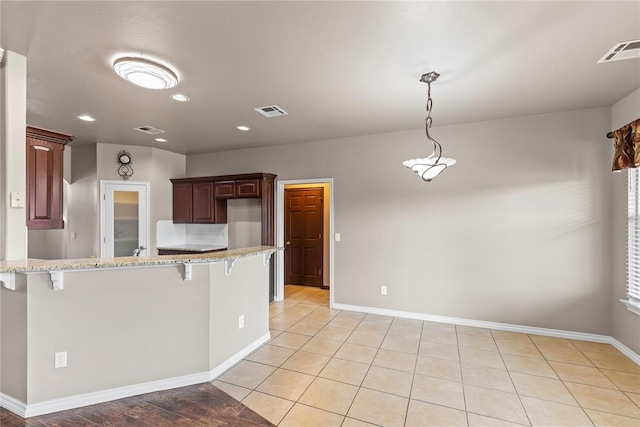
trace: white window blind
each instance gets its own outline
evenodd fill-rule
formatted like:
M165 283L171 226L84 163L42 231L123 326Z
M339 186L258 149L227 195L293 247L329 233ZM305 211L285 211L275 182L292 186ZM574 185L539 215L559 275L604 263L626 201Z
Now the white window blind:
M627 300L623 300L629 309L637 314L640 314L640 174L638 168L630 168L628 171L628 215L627 262L628 281L627 284Z

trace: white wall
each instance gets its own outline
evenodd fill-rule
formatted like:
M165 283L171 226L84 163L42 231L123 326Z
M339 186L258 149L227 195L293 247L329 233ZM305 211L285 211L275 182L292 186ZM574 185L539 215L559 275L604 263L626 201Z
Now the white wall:
M187 156L187 176L198 176L261 171L275 173L282 180L334 177L335 231L342 233L342 241L335 245L335 302L431 314L609 335L611 331L610 301L612 207L609 145L604 137L610 126L610 110L603 108L434 128L432 133L443 143L445 155L455 157L459 163L431 183L425 183L400 164L404 159L430 154L422 130L392 133L282 146ZM388 296L380 296L380 285L388 285Z
M1 106L2 124L0 135L0 188L2 228L0 230L0 259L9 260L24 259L27 255L27 236L25 208L11 208L9 202L10 192L22 192L26 197L26 132L26 100L27 66L26 57L6 50L1 70L2 100Z
M626 274L627 206L627 170L617 173L612 173L614 202L613 207L613 242L612 291L611 296L613 336L640 355L640 317L627 310L625 305L618 300L626 298L626 290L627 278ZM611 110L611 129L615 130L635 120L640 118L640 88L615 104ZM609 142L610 159L613 159L613 142Z
M70 186L67 201L67 209L68 215L65 227L68 239L71 233L76 233L76 239L68 241L66 257L71 258L85 258L93 256L99 256L100 251L99 240L99 211L98 207L99 195L99 187L97 179L97 149L96 144L71 146Z

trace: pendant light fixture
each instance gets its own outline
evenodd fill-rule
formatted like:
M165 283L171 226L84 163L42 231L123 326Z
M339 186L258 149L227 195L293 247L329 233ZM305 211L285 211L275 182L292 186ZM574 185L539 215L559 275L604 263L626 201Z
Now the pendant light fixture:
M425 130L428 141L432 143L433 149L432 154L425 158L417 158L404 161L403 165L415 172L425 181L429 182L445 170L446 168L455 164L456 160L450 158L442 157L442 148L440 143L430 136L429 130L432 125L432 119L431 115L433 103L431 96L431 83L435 81L440 75L433 71L422 75L420 81L428 84L428 95L426 107L427 115L425 121Z

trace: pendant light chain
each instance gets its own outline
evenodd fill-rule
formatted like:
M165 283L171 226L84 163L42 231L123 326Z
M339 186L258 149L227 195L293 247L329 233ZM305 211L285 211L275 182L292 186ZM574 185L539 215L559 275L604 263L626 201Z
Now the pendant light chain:
M442 149L440 143L436 140L429 134L429 130L432 126L433 117L431 116L433 108L433 100L431 94L431 82L435 80L437 77L433 78L433 80L430 78L427 79L428 91L428 96L427 100L426 107L427 116L425 120L425 131L427 139L433 144L433 151L430 157L437 157L436 165L440 159L442 154Z

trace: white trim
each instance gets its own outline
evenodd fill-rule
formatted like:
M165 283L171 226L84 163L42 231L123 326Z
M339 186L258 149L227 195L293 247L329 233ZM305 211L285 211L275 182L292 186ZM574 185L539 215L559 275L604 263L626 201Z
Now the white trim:
M339 310L344 310L391 316L405 318L476 327L515 332L548 336L562 338L609 344L613 346L637 364L640 365L640 356L632 350L611 336L544 328L500 323L476 320L418 313L371 307L335 303L332 308Z
M625 345L613 337L609 337L610 341L609 343L634 362L640 366L640 355L636 353Z
M0 406L14 413L23 418L27 418L91 405L143 394L160 391L208 382L217 377L270 339L270 332L268 332L226 360L209 371L132 385L71 396L28 405L10 396L0 393Z
M3 393L0 393L0 407L1 407L25 419L26 407L27 406L25 403Z
M256 340L211 370L209 372L209 382L215 379L226 371L234 365L243 359L254 351L261 346L270 340L271 336L270 332L268 332Z
M328 184L330 204L329 209L329 240L329 267L330 307L334 307L335 279L335 270L334 257L335 247L334 217L334 178L318 178L316 179L280 180L276 180L276 246L284 248L284 190L286 185L311 184ZM274 301L280 301L284 300L284 251L278 251L275 256L276 262L276 284Z
M624 303L626 306L628 310L637 315L640 315L640 304L634 301L627 300L621 299L620 302Z

